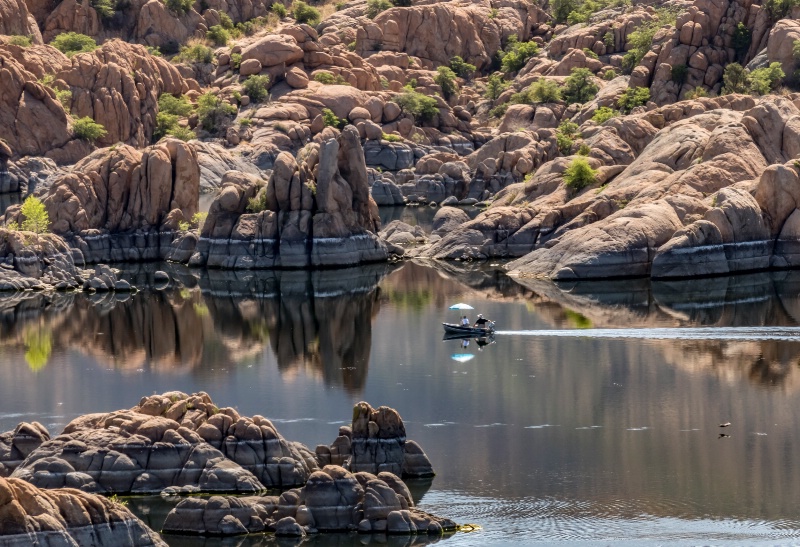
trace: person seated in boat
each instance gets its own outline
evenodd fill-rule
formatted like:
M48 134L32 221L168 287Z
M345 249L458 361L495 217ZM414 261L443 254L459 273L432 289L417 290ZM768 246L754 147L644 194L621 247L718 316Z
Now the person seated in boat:
M474 325L474 327L479 328L486 328L487 324L489 321L482 316L482 314L478 314L477 319Z
M466 315L464 315L461 320L461 326L465 327L469 327L470 325L470 321Z

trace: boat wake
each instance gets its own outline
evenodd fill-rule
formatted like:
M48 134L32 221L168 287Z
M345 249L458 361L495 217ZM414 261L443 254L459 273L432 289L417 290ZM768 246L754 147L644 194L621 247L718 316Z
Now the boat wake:
M599 329L541 330L521 330L495 331L499 335L533 336L540 337L606 338L617 339L695 340L764 341L768 340L800 342L800 327L706 327L692 328L685 328Z

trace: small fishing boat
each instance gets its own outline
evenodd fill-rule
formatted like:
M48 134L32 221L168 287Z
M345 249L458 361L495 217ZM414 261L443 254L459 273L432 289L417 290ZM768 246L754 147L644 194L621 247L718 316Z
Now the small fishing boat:
M481 337L490 335L494 333L494 322L488 321L487 327L483 328L468 326L462 326L457 324L447 323L443 323L446 336L459 335L466 337Z

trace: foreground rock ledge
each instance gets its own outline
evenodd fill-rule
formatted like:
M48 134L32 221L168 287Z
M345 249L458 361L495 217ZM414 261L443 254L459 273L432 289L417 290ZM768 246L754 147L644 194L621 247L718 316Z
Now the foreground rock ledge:
M342 467L329 465L313 473L305 487L284 492L279 496L258 496L244 497L216 496L209 499L191 498L181 501L168 515L163 528L164 533L226 536L265 532L271 532L285 536L304 536L309 533L357 531L361 533L418 534L440 535L445 532L456 530L456 523L448 519L437 517L416 509L408 488L395 474L384 472L375 475L365 472L351 473Z
M72 489L63 489L52 491L40 489L22 480L0 478L0 544L6 547L20 547L34 545L46 545L76 547L91 545L109 545L135 547L167 547L166 543L123 505L100 496Z

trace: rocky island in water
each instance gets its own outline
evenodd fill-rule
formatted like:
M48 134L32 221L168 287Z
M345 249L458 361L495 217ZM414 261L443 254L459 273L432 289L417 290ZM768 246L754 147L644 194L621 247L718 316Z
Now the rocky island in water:
M800 5L794 0L341 0L196 0L0 0L0 288L11 298L19 291L132 292L138 284L169 284L175 275L161 271L133 280L119 274L125 263L170 262L191 269L253 271L252 279L270 278L275 270L337 268L410 259L465 262L503 259L504 269L540 294L555 293L550 281L630 277L667 279L800 267ZM270 533L297 537L330 531L441 536L457 530L455 521L418 510L403 478L433 475L433 466L419 445L408 438L397 410L359 403L332 443L314 448L284 439L266 416L245 416L214 403L208 393L147 395L134 408L78 417L59 432L30 421L0 435L0 545L164 545L162 538L112 496L151 494L182 497L165 518L163 533L217 536ZM431 226L411 225L384 210L433 208Z

